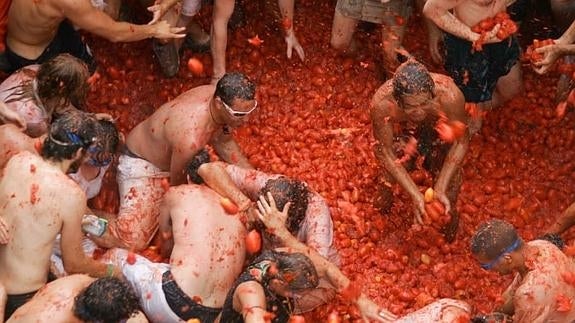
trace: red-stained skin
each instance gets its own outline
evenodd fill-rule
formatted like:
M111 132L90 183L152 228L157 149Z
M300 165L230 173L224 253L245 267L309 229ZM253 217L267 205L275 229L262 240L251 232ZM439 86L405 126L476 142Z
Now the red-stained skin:
M389 214L382 215L373 205L381 190L381 170L373 153L374 142L367 107L374 92L383 82L378 78L381 36L377 33L355 33L362 46L362 60L336 57L329 48L330 28L334 8L330 1L298 1L294 24L300 42L308 54L305 64L285 59L285 42L272 30L265 27L267 19L256 2L244 2L247 23L228 35L228 71L242 71L257 83L258 108L245 125L235 131L235 138L254 167L269 173L280 173L303 180L328 201L334 222L334 239L341 258L341 268L353 282L362 277L362 291L395 314L401 315L411 312L443 297L459 298L470 303L477 312L490 312L502 302L499 296L513 278L482 270L468 252L469 239L478 224L492 217L502 218L514 224L526 241L535 238L571 203L575 192L575 132L572 128L575 118L574 109L567 109L561 119L557 117L554 97L557 74L538 76L524 68L526 93L486 115L481 131L473 137L464 162L464 180L458 202L454 206L460 213L459 233L455 242L447 245L435 226L412 225L411 204L397 185L392 184L394 206ZM196 76L185 67L192 54L184 50L178 77L165 80L152 59L150 42L112 44L91 35L84 35L99 62L98 77L94 77L88 99L88 110L109 113L115 118L121 131L126 133L163 103L191 88L210 82L210 75ZM360 322L359 311L339 296L333 302L305 315L307 322L322 322L336 314L346 322ZM90 206L117 214L118 198L114 163L105 176L102 192L90 202ZM409 52L429 63L426 35L421 32L421 22L408 22L408 29L405 45ZM412 174L422 191L433 185L430 174L417 167ZM153 261L162 261L156 245L140 253ZM207 71L212 69L210 55L193 53ZM211 9L208 5L199 15L200 23L209 27ZM266 41L256 48L245 40L256 35ZM352 136L332 135L342 129L355 129ZM575 232L563 235L569 245L574 243ZM480 113L473 104L465 106L472 115ZM426 64L434 72L443 72L432 64ZM530 36L522 31L528 43Z

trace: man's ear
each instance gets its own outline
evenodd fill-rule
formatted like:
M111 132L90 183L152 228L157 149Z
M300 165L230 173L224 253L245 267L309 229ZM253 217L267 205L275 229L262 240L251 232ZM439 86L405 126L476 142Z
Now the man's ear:
M85 149L83 148L79 148L81 149L78 149L74 155L74 160L77 160L83 157L85 152Z
M513 262L513 258L511 254L510 253L506 253L503 257L503 259L506 265L511 265Z

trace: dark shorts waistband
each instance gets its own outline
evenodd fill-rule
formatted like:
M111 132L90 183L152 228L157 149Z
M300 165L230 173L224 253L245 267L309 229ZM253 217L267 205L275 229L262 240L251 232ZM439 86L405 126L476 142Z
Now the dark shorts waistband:
M7 303L6 301L4 320L8 320L13 313L20 307L29 301L37 292L37 290L32 292L21 294L17 294L7 295Z
M213 323L221 311L221 308L213 308L204 306L194 301L180 289L173 277L170 270L167 270L162 277L162 288L167 302L171 310L180 318L185 321L192 319L198 319L203 323Z

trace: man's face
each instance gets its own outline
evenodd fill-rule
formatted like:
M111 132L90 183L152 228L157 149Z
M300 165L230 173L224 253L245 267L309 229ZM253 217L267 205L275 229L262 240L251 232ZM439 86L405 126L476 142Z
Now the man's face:
M257 100L250 100L234 99L230 105L226 104L221 98L217 98L222 110L226 120L226 124L233 127L237 127L247 120L249 116L257 107Z
M506 275L512 273L512 268L510 265L510 253L504 253L492 259L490 259L484 255L474 255L475 258L479 263L482 268L486 270L492 270L501 274Z
M430 93L419 93L417 94L408 94L404 95L401 99L403 106L403 110L409 120L413 122L420 122L424 120L427 116L430 109L435 102Z

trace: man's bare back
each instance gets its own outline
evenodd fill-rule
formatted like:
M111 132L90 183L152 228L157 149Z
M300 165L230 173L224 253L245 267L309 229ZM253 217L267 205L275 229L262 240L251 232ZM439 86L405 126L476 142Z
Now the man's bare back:
M181 185L170 189L166 194L162 208L161 223L168 215L171 220L174 244L170 259L172 273L180 288L188 295L196 295L201 296L203 306L221 308L227 293L243 267L245 252L245 229L238 215L228 215L221 206L221 196L214 191L204 186L192 185Z
M85 195L81 189L59 169L45 161L39 156L29 152L22 152L13 157L7 164L3 176L0 180L0 215L7 222L12 236L8 244L0 246L0 279L5 286L8 294L20 294L34 291L46 284L49 265L49 259L56 236L62 228L63 218L70 215L61 211L67 209L72 210L85 203Z

